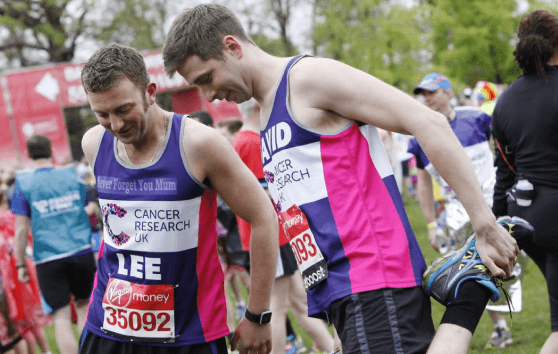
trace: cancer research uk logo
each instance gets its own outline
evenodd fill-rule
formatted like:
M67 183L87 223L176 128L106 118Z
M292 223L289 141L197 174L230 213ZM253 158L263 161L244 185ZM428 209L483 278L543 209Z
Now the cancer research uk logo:
M273 173L268 171L264 171L265 178L268 183L274 183L275 177Z
M107 297L108 302L112 305L120 307L126 307L130 303L132 296L132 288L129 282L124 281L116 279L114 279L108 287L106 291Z
M108 221L110 215L115 215L119 218L123 218L127 214L127 210L113 203L110 203L103 206L102 211L104 218L104 222L108 231L108 233L112 240L116 245L120 246L126 243L130 238L130 236L122 231L120 234L116 235L113 232Z

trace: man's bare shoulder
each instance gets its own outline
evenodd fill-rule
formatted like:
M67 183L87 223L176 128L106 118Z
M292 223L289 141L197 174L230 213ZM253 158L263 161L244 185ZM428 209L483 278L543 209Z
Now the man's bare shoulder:
M322 87L327 84L332 77L337 77L341 74L355 69L347 65L335 60L327 58L311 57L304 57L297 62L292 68L289 77L290 84L298 87L301 89L314 89Z
M89 129L84 135L82 139L82 148L85 156L89 163L91 163L95 153L95 149L96 149L100 138L105 131L105 129L99 124Z
M204 125L192 119L187 118L184 123L183 142L183 147L186 158L191 170L196 178L203 180L207 177L211 177L211 175L218 174L223 167L223 161L228 160L236 154L230 143L215 129Z
M184 147L196 151L200 150L205 150L216 138L222 136L216 129L212 128L200 123L193 119L188 118L184 118L185 120L184 124L183 137L183 141Z

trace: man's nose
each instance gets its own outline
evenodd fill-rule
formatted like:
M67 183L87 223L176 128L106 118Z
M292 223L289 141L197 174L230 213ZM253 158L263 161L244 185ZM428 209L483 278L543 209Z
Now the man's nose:
M210 102L214 101L216 97L216 90L213 89L209 87L203 87L202 90L202 92L207 100Z
M119 117L117 115L111 114L110 117L110 122L112 131L117 132L123 127L124 123L124 121Z

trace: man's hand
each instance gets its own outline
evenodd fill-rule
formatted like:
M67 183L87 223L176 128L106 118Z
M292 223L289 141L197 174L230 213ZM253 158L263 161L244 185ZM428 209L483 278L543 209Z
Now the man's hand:
M267 324L261 325L251 322L244 317L238 325L232 338L231 345L231 351L238 349L240 354L267 354L271 352L271 328L269 323Z
M18 270L18 280L23 283L25 283L29 282L29 275L26 267L19 267Z
M519 253L519 249L515 240L505 229L495 221L475 228L477 240L476 243L479 254L484 264L492 273L496 277L500 277L505 280L511 278L511 274L516 261L517 256Z

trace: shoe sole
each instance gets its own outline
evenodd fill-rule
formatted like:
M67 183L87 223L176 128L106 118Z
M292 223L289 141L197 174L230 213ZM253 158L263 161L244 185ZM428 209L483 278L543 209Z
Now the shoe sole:
M490 345L490 344L485 347L485 349L503 349L508 347L512 345L513 343L513 339L511 339L504 341L504 342L497 346L494 346Z

